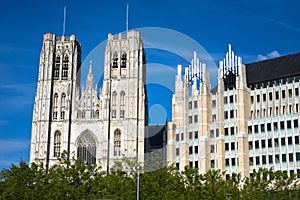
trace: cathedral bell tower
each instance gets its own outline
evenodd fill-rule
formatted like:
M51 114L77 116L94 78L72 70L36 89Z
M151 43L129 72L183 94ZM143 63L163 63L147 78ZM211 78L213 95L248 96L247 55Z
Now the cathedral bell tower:
M75 94L76 88L79 88L80 78L81 54L81 46L74 35L58 37L55 34L47 33L44 36L40 58L38 80L33 112L32 127L30 158L30 163L35 162L43 162L46 166L46 170L51 165L55 164L57 159L63 150L70 150L70 144L72 113L74 109Z
M146 65L145 54L142 40L139 31L128 31L127 33L115 35L109 34L105 52L104 75L103 88L101 94L101 98L104 104L103 114L104 130L108 137L107 168L112 168L114 160L123 156L130 158L136 158L139 162L143 162L144 158L144 131L145 127L148 123L147 116L147 107L146 78Z

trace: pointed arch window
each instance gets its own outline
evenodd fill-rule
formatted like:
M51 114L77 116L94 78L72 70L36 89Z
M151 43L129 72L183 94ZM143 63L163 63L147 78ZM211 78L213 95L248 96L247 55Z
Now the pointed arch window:
M112 67L114 68L118 68L118 54L116 53L113 54Z
M54 71L54 80L58 80L59 76L60 62L60 56L58 56L60 55L56 56L55 60Z
M58 95L56 92L53 97L53 113L52 117L55 121L57 119L57 115L58 107L57 109L58 105Z
M125 116L125 93L123 90L120 94L120 118L124 118Z
M67 94L63 93L62 92L61 103L62 108L64 108L66 105L66 95Z
M98 119L99 117L99 110L96 110L95 113L95 118Z
M121 133L119 129L117 129L116 131L115 129L114 136L114 156L121 156Z
M78 119L82 118L82 114L81 110L78 110L77 113L77 117Z
M114 91L112 94L112 103L111 101L112 105L112 110L111 108L112 114L112 118L116 118L116 105L117 93Z
M121 68L126 68L127 56L127 54L126 53L122 53L121 60Z
M60 117L61 119L65 119L65 112L66 98L66 94L64 93L62 93L61 100L61 113Z
M67 79L68 75L68 67L69 59L67 55L66 55L63 60L62 76L62 79L65 80Z
M58 95L59 94L55 93L53 98L53 102L54 108L58 106Z
M60 156L61 142L61 132L59 131L55 131L54 136L54 157L58 157Z
M87 164L92 164L94 167L96 164L96 143L94 139L91 134L87 131L83 133L79 136L79 137L76 144L77 148L77 158L81 158L84 163Z

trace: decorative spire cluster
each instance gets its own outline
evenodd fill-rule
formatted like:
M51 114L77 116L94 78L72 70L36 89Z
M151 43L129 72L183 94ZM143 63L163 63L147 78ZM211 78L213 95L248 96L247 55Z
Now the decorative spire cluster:
M221 61L219 63L219 68L222 69L222 73L221 75L223 79L227 77L230 74L234 74L237 76L239 76L240 70L240 68L242 64L242 58L239 56L235 55L231 48L231 44L229 44L228 47L228 52L226 53L226 57Z

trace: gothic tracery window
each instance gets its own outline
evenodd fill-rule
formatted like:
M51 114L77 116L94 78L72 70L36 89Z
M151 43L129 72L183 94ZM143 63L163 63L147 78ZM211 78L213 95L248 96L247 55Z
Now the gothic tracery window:
M62 93L61 100L61 112L60 117L61 119L65 119L65 110L66 98L66 94L64 93Z
M126 53L122 53L121 60L121 68L126 68L127 56L127 54Z
M84 163L87 164L92 164L94 167L96 164L96 143L94 139L91 134L87 131L80 135L77 141L77 158L81 158Z
M59 76L60 62L60 56L58 56L60 55L56 56L55 60L54 71L54 80L57 80Z
M61 135L60 131L56 131L54 134L54 157L58 157L60 156L61 140Z
M68 67L69 59L67 55L66 55L63 60L62 76L62 79L66 80L68 76Z
M62 93L61 102L61 106L64 107L65 107L66 103L66 94L64 93Z
M114 68L118 68L118 54L116 53L114 53L112 63L112 67Z
M114 91L112 94L112 103L111 101L112 105L112 109L111 110L112 114L112 118L116 118L116 105L117 93Z
M125 114L125 93L123 90L120 95L120 118L124 118Z
M99 116L99 110L96 110L95 115L95 116L98 120Z
M56 92L53 97L53 113L52 117L55 121L57 118L57 113L58 109L57 111L58 107L57 109L58 105L58 95Z
M121 156L121 133L119 129L117 129L116 131L115 129L114 136L114 156Z

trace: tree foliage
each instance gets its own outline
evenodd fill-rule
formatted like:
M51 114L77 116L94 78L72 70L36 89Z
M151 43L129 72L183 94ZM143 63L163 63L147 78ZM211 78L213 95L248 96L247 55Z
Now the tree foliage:
M8 169L5 169L0 172L0 199L136 199L137 177L136 168L134 167L137 163L133 160L129 160L125 158L120 159L116 164L115 168L108 175L99 168L94 168L90 165L86 165L79 159L75 159L67 160L65 154L63 154L58 164L47 172L42 164L38 165L33 163L29 167L26 162L20 161L19 166L13 165ZM207 200L240 199L244 200L257 199L300 199L299 183L295 177L287 177L287 175L279 171L260 169L253 172L251 177L242 179L240 174L234 174L225 181L225 173L218 170L211 170L204 174L200 174L197 168L186 167L184 171L180 172L173 166L161 166L161 168L155 171L147 170L141 170L140 181L140 199L200 199Z

